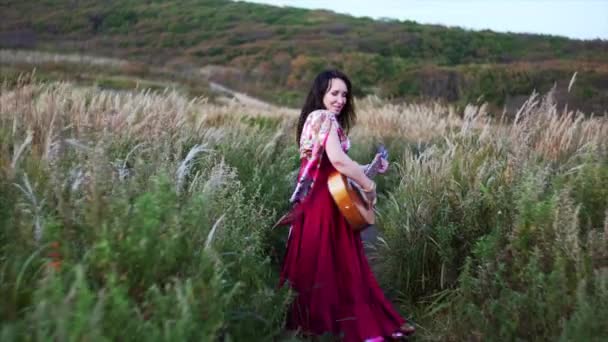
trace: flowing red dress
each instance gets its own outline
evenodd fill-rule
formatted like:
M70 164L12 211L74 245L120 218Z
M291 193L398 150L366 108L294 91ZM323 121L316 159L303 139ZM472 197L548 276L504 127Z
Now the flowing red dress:
M292 224L281 274L281 284L288 283L295 291L297 295L291 307L287 322L289 329L300 330L307 334L321 335L327 333L342 337L344 341L362 341L366 339L381 336L387 337L400 328L405 322L385 297L371 270L364 252L360 233L352 230L336 205L328 189L327 180L330 173L335 170L325 153L322 158L317 178L301 215ZM307 159L302 159L301 174Z

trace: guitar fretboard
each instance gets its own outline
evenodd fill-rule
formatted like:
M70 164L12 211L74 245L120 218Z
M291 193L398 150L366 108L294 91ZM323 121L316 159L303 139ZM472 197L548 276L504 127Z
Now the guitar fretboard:
M368 178L374 178L378 173L381 166L381 163L382 159L387 159L388 155L388 153L386 149L382 145L378 147L378 152L375 157L370 164L369 163L364 172Z

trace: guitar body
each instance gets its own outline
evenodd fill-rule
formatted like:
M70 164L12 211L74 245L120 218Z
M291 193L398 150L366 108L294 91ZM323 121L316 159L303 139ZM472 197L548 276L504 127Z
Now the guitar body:
M350 225L352 229L358 231L363 229L370 225L375 223L375 215L374 208L365 201L362 194L359 189L354 186L348 181L347 177L337 171L333 171L328 178L328 186L331 194L340 211Z

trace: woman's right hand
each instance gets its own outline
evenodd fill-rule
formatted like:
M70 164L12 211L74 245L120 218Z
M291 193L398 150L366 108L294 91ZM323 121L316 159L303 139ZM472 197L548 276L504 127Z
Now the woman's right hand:
M366 200L370 206L374 206L376 204L377 198L377 194L375 189L369 192L364 192Z

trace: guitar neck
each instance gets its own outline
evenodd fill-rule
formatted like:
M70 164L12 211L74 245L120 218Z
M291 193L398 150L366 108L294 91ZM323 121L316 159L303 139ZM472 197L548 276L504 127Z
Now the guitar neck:
M377 158L372 161L372 163L368 164L364 172L367 177L371 179L372 178L377 177L375 176L379 173L380 161L380 160L381 159Z
M388 158L388 153L385 148L381 145L378 150L378 153L374 158L371 163L367 165L366 169L364 171L365 175L370 178L374 178L379 172L380 166L381 168L381 164L383 157L384 159Z

